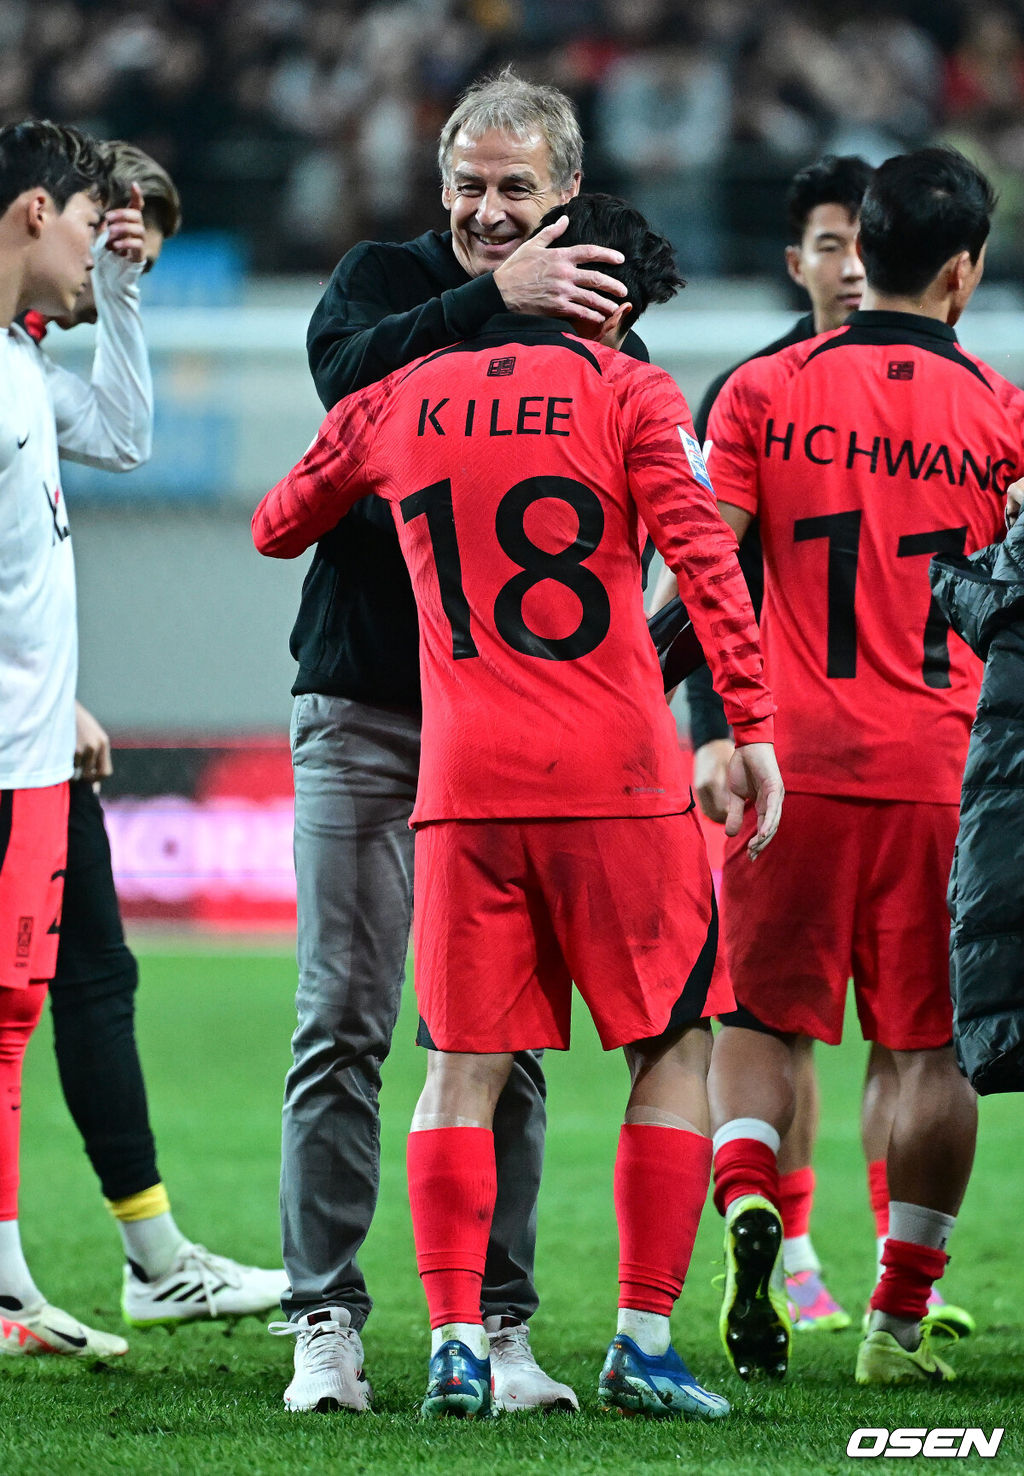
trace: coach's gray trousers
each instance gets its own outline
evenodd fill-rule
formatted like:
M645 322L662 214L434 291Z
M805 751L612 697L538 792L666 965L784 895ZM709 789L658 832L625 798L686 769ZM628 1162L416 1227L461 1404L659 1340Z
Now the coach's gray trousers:
M378 1198L380 1145L378 1102L381 1066L389 1051L400 1002L412 912L414 836L407 826L415 795L419 757L419 715L321 695L296 697L291 728L295 789L294 849L298 905L298 958L297 1022L284 1095L280 1200L284 1262L291 1290L281 1305L289 1319L325 1305L348 1308L354 1328L361 1328L373 1306L357 1262ZM538 1056L519 1053L494 1117L498 1190L484 1279L483 1312L526 1320L538 1306L533 1281L537 1205L545 1131L544 1080Z

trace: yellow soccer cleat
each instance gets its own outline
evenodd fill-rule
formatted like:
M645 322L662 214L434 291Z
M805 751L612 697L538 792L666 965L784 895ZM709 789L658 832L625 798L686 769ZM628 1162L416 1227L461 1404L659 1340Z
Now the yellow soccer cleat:
M719 1325L723 1346L738 1375L746 1381L759 1372L780 1379L787 1372L791 1333L782 1263L783 1228L777 1208L760 1195L747 1195L734 1200L727 1209L724 1248L726 1285Z
M862 1342L858 1351L855 1376L857 1384L874 1385L940 1384L953 1381L956 1376L952 1368L931 1351L929 1329L924 1329L919 1347L912 1351L905 1349L890 1332L879 1330L869 1333Z

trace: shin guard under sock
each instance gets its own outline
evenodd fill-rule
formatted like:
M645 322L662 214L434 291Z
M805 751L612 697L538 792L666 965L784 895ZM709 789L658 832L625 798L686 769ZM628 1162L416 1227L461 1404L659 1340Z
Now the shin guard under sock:
M614 1194L620 1245L619 1276L619 1305L668 1317L681 1290L688 1269L699 1222L707 1194L711 1164L711 1140L704 1136L680 1129L641 1124L625 1124L621 1127L614 1177Z
M489 1128L473 1127L444 1127L410 1132L407 1150L409 1190L418 1270L424 1286L432 1329L446 1322L481 1323L481 1289L496 1192L496 1179L493 1134Z

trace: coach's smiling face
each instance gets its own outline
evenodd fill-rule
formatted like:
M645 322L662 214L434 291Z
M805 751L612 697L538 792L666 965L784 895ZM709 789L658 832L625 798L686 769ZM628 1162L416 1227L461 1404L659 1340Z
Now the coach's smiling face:
M442 201L449 211L455 256L469 275L474 278L497 269L534 230L546 211L577 194L580 176L575 176L569 190L558 190L551 179L550 150L546 139L538 135L520 139L493 128L475 139L461 132L454 139L449 178L442 191Z

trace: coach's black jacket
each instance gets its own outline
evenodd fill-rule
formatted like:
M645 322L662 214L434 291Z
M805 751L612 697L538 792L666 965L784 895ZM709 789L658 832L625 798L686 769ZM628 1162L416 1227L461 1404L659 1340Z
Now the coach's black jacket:
M406 243L363 242L349 251L337 266L310 322L306 346L314 384L326 408L425 354L476 334L491 316L507 309L491 275L469 278L454 255L451 233L430 231ZM300 665L293 694L313 692L410 709L420 708L417 614L390 507L372 495L358 503L330 534L319 542L303 587L299 613L291 637L291 652ZM631 332L623 348L635 358L648 359L642 342Z
M951 965L955 1047L961 1068L980 1094L1024 1089L1024 705L1024 519L1002 545L990 546L969 557L945 555L932 560L930 574L934 596L954 629L986 663L981 694L971 736L962 790L960 826L948 898L952 920Z

